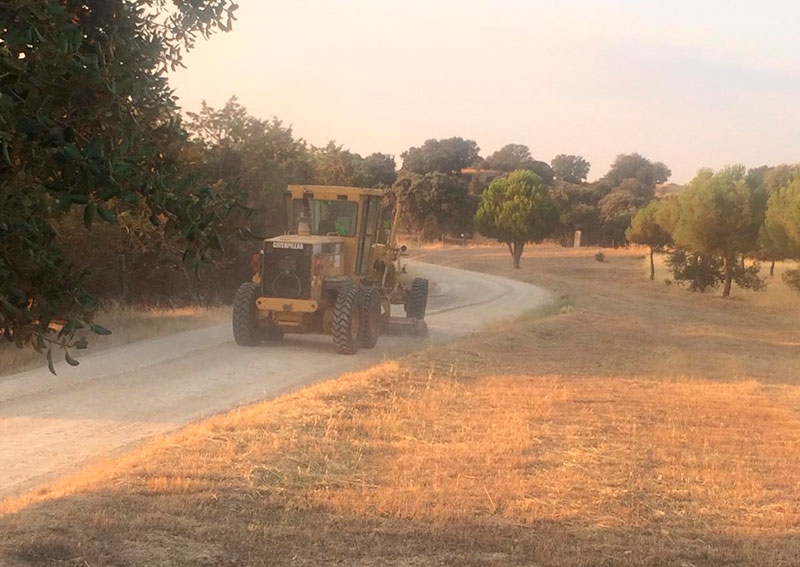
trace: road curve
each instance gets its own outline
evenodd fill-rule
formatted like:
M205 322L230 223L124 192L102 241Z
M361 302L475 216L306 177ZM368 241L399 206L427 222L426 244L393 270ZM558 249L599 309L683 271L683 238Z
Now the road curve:
M426 344L450 342L494 321L506 319L551 301L551 295L541 288L499 277L415 262L412 271L435 282L428 306L428 339L405 336L382 336L375 350L361 350L354 357L336 354L329 336L288 335L283 341L251 348L236 346L228 323L127 345L86 356L76 368L58 364L55 378L45 368L13 375L0 381L0 498L18 494L54 478L74 471L89 461L147 437L171 431L191 421L241 405L276 396L322 380L418 349Z

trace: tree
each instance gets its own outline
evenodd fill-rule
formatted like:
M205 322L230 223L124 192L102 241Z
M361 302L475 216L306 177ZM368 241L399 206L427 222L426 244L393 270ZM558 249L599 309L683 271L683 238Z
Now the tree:
M317 184L378 188L385 187L390 187L395 181L397 177L395 161L393 157L386 154L374 153L364 159L360 154L349 151L332 141L324 148L313 148L314 165L315 173L313 177Z
M759 223L760 211L754 210L751 192L745 183L745 168L741 166L732 166L714 173L711 169L703 169L678 195L672 217L673 226L667 227L675 243L679 247L703 256L717 256L722 259L724 275L723 297L729 297L738 256L756 250L756 236L751 228Z
M774 192L769 199L764 221L759 236L760 242L771 255L781 258L791 258L800 260L800 178L787 186Z
M247 196L246 204L253 210L248 223L254 234L270 236L283 232L285 228L285 216L283 210L283 194L289 183L311 183L315 175L315 162L304 140L295 138L291 127L285 127L279 119L263 120L250 115L234 96L221 109L216 109L203 102L200 112L188 112L188 127L201 145L203 155L201 171L211 184L236 183ZM227 254L228 261L239 261L235 254Z
M381 153L373 153L363 159L361 166L362 170L362 181L364 187L379 188L387 188L392 186L395 182L397 178L396 163L394 157L390 155Z
M187 141L174 96L165 77L165 70L181 65L182 57L198 38L230 27L236 5L230 0L167 1L137 0L32 0L25 2L0 2L0 202L0 326L6 337L21 347L27 344L46 354L52 370L52 344L71 345L77 330L86 327L101 334L109 332L91 321L98 302L84 290L85 276L66 261L54 223L77 207L88 230L98 219L115 225L119 212L144 205L153 223L162 223L186 241L186 261L199 262L221 243L220 233L233 203L222 191L198 182L187 162ZM56 324L60 329L55 336L51 331Z
M413 174L401 176L395 184L394 191L403 202L405 223L410 229L420 233L424 240L433 240L448 234L473 234L473 219L477 206L478 197L469 193L467 180L463 176L436 172L423 175Z
M650 275L652 281L655 277L654 252L662 250L672 242L668 232L662 228L657 219L660 202L653 199L647 206L638 210L625 234L628 241L634 243L649 246Z
M534 173L526 170L518 170L505 177L494 180L484 192L475 219L476 228L483 234L507 244L513 260L513 268L518 269L525 244L531 241L538 242L551 235L558 222L558 212L542 179Z
M603 244L618 247L626 244L625 231L630 226L631 220L641 205L641 200L632 192L622 188L618 188L601 199L599 203L599 213L602 224Z
M360 155L352 153L341 145L337 145L334 141L330 141L324 148L313 148L313 152L316 182L323 185L354 186L361 186L361 163L363 159Z
M560 182L550 189L551 196L559 211L559 223L555 233L562 245L573 245L575 231L580 230L582 234L581 241L584 245L600 244L603 240L599 203L605 194L599 184L581 185Z
M559 154L551 161L551 165L555 179L566 183L577 184L585 182L588 176L590 169L590 163L586 161L583 157L574 155Z
M618 155L604 179L610 186L614 187L618 186L626 179L636 179L648 186L654 186L657 184L666 182L671 175L671 171L667 166L660 162L652 162L637 153L631 154L622 154Z
M748 170L746 177L746 183L749 189L753 192L757 208L766 212L769 199L778 191L788 186L800 177L800 169L796 166L784 165L774 167L764 166ZM787 259L786 250L780 241L781 235L770 230L765 231L763 226L753 226L753 230L760 231L759 242L760 246L755 255L756 259L770 261L770 276L773 276L776 261ZM772 242L773 237L780 239Z
M510 172L520 169L527 169L526 165L530 164L533 160L529 149L527 146L519 144L507 144L495 152L485 159L484 167L488 169Z
M429 139L420 147L412 147L400 155L403 161L402 172L424 175L433 172L450 173L460 173L462 169L466 168L474 164L479 159L479 148L474 140L465 140L459 137L439 140Z
M626 243L625 232L637 210L655 197L655 184L668 180L670 170L663 163L654 163L638 154L618 155L609 172L600 180L593 184L597 192L604 195L600 202L601 216L603 223L604 245L622 245Z
M521 169L532 171L541 177L546 184L550 184L554 178L553 171L547 163L536 160L532 157L528 147L520 144L508 144L495 152L484 161L483 168L509 173Z

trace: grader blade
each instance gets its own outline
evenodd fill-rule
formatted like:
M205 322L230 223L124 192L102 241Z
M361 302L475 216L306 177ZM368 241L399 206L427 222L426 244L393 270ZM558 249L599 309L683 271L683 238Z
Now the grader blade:
M428 328L425 320L406 317L390 317L387 331L392 334L399 335L422 336L427 336L428 332Z

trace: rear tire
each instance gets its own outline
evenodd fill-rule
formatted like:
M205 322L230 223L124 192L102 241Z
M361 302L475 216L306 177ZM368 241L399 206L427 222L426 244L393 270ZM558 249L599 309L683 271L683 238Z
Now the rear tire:
M333 340L336 351L342 354L354 354L358 351L359 345L361 314L360 306L357 301L357 293L355 289L350 289L339 292L335 302L332 326Z
M425 316L427 306L429 283L427 279L423 278L415 278L412 282L408 295L407 301L405 305L405 309L407 318L414 318L422 320Z
M259 330L256 323L257 308L256 303L259 291L257 285L252 282L245 282L238 287L233 304L232 320L233 334L236 343L241 346L254 346L258 344L259 340Z
M370 349L375 347L378 342L382 320L381 311L381 300L379 288L374 287L363 287L358 290L357 299L360 310L360 326L358 343L360 347Z

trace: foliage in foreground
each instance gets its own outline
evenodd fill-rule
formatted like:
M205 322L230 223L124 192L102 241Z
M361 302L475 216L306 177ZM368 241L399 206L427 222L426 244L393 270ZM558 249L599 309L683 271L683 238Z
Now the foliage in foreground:
M180 66L184 50L191 48L197 36L229 29L236 5L230 0L188 2L101 0L36 0L0 4L0 203L0 326L9 340L47 352L52 370L51 344L71 345L76 330L86 327L101 334L109 332L91 322L98 302L85 290L86 274L67 262L55 223L77 208L88 231L99 221L116 224L122 212L146 210L152 224L164 224L186 243L185 259L195 265L221 246L221 232L233 202L230 196L199 183L188 172L187 138L164 71Z

